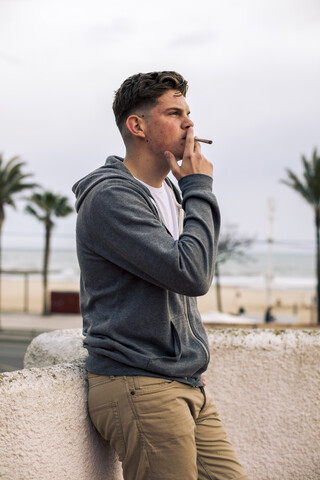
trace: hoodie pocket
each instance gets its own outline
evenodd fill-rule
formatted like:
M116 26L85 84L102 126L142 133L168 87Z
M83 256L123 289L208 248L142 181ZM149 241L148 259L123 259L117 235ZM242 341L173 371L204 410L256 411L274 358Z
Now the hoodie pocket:
M170 367L174 364L180 360L182 353L182 347L180 338L175 326L171 321L171 327L173 338L173 346L174 348L173 355L167 356L163 356L153 357L149 359L147 368L152 371L156 373L165 373L167 370L167 375L170 375Z

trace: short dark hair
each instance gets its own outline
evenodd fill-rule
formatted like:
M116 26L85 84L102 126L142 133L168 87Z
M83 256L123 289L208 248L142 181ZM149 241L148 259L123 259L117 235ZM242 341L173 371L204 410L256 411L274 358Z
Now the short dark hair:
M188 87L187 81L179 74L173 71L163 71L161 72L140 73L132 76L126 79L115 93L113 105L113 109L117 125L121 133L125 122L130 114L136 109L142 107L152 107L156 105L158 98L168 90L177 90L185 97Z

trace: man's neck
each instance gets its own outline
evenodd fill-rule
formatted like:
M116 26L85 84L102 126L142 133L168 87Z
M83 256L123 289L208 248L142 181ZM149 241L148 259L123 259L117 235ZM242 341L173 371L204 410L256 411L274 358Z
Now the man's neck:
M134 156L127 154L124 159L124 164L128 169L134 177L153 187L159 188L168 174L170 170L169 166L165 164L163 159L158 159L146 158L143 156L135 155Z

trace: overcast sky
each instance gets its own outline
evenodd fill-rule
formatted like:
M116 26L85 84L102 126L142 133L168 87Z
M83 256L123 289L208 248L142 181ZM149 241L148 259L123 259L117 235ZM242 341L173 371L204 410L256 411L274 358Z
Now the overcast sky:
M25 171L34 173L34 180L47 189L67 196L74 202L71 187L76 180L104 163L106 157L111 154L124 155L124 148L115 124L111 107L114 93L125 78L135 73L157 70L178 70L189 82L188 102L197 135L214 139L213 146L202 146L203 153L214 163L214 190L221 206L223 225L236 224L242 234L263 240L269 235L268 216L268 199L273 197L275 205L273 234L277 241L298 242L303 251L312 246L315 235L312 210L295 192L279 182L288 167L301 174L301 154L310 159L314 148L320 152L320 1L316 0L188 0L182 2L141 0L137 2L97 0L0 0L0 149L6 160L17 154L27 163ZM42 227L31 217L23 214L23 202L18 202L18 212L8 208L4 231L4 246L18 244L35 245L41 241ZM59 220L55 232L57 246L73 245L75 214L68 219ZM39 233L39 238L30 236L33 232Z

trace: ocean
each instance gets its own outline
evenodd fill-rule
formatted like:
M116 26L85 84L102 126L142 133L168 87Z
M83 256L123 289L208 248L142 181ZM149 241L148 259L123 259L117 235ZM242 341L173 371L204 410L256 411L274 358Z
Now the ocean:
M224 264L220 265L221 285L228 286L255 288L265 288L266 284L266 277L269 269L269 277L272 276L272 284L273 288L279 288L288 289L292 288L307 289L314 288L316 284L315 265L315 255L310 253L279 253L273 253L271 260L267 253L252 253L245 261L237 262L232 260ZM70 249L68 250L52 250L50 260L50 278L55 281L62 281L79 282L79 267L75 250ZM2 258L2 270L36 270L41 271L42 265L42 257L43 253L41 249L7 249L3 249ZM270 264L273 266L270 270Z
M80 273L75 249L70 249L68 250L52 250L50 254L49 266L50 272L50 279L57 281L61 280L62 281L78 282ZM4 249L2 253L2 270L37 271L42 271L43 255L43 251L40 249ZM4 277L12 277L11 274L4 273ZM37 278L37 275L33 275L33 278Z
M267 278L271 279L273 288L286 289L294 288L305 289L315 288L316 282L315 255L308 253L274 253L271 258L267 253L256 253L251 255L243 262L230 261L220 266L221 284L227 286L233 286L255 288L266 288Z

